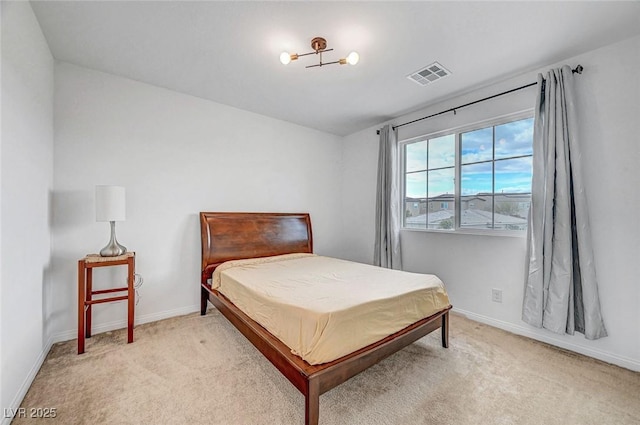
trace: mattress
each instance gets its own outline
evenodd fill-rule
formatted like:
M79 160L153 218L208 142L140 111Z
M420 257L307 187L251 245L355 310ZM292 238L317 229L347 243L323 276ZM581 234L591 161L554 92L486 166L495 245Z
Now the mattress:
M217 267L212 277L212 288L219 291L246 314L289 347L292 353L299 356L310 364L318 364L332 361L382 339L420 320L447 308L450 304L444 285L437 276L393 270L312 254L289 254L280 256L226 262Z

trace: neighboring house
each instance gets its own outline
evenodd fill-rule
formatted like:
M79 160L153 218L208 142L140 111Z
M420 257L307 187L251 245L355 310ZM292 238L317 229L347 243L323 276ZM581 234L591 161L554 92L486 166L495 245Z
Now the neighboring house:
M498 213L527 219L531 200L531 193L512 193L510 194L495 194L495 211Z
M420 215L426 213L426 198L405 198L405 217L411 217Z
M443 194L430 198L405 198L405 211L406 217L411 217L426 214L427 208L430 213L433 212L443 210L448 210L455 211L455 200L453 194Z
M453 194L444 194L429 198L428 203L428 209L430 213L434 211L448 210L455 211L455 199Z
M506 230L526 230L527 224L527 219L497 213L493 214L489 211L474 209L461 210L460 225L461 228L472 228L477 229L490 228ZM453 228L454 210L441 210L432 213L409 217L405 218L405 227L410 228L449 229ZM492 226L492 219L494 222Z
M461 197L461 211L460 228L489 228L511 230L526 230L531 195L527 193L507 194L502 193L493 195L489 193L480 193L476 195ZM450 194L444 194L429 198L405 198L405 228L426 228L428 222L428 228L445 229L453 228L453 222L456 209L454 195ZM492 210L496 211L492 218Z

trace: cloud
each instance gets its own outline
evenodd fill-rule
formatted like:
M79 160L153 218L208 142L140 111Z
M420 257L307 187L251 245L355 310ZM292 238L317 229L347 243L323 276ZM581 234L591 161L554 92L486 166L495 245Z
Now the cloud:
M487 127L461 134L461 192L462 196L492 191L495 183L495 193L528 193L531 189L532 159L528 155L532 155L533 117L491 127ZM405 185L406 195L412 197L426 197L428 179L428 197L454 192L455 134L417 142L406 145L406 171L420 171L406 175ZM440 170L432 170L441 167L448 167Z

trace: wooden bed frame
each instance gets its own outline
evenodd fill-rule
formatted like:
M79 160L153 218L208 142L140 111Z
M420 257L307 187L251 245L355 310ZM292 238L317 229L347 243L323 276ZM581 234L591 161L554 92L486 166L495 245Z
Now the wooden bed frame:
M209 300L305 397L305 425L317 425L319 418L319 396L438 328L442 330L442 346L448 348L449 307L427 318L421 320L377 342L331 362L317 365L311 365L298 356L294 355L287 346L240 310L222 294L212 288L209 282L216 267L222 263L230 260L262 257L292 253L309 253L313 252L310 214L266 213L238 213L200 212L202 247L201 302L201 314L205 316Z

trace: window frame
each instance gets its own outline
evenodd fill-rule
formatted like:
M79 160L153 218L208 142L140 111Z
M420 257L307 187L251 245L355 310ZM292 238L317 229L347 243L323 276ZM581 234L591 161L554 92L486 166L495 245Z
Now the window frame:
M410 231L451 234L462 234L498 236L526 237L527 231L523 230L460 228L461 216L461 177L462 169L461 146L461 135L468 132L501 125L511 122L525 119L534 118L534 109L525 110L467 124L444 130L437 131L398 141L399 154L398 158L399 162L398 167L400 178L400 214L401 220L400 231ZM406 145L449 135L455 136L454 194L454 224L453 229L419 228L405 227L406 219L406 210ZM495 151L491 160L492 166L492 177L495 182ZM495 214L495 204L493 200L492 213ZM428 186L427 188L427 215L428 211ZM493 191L492 198L496 195Z

